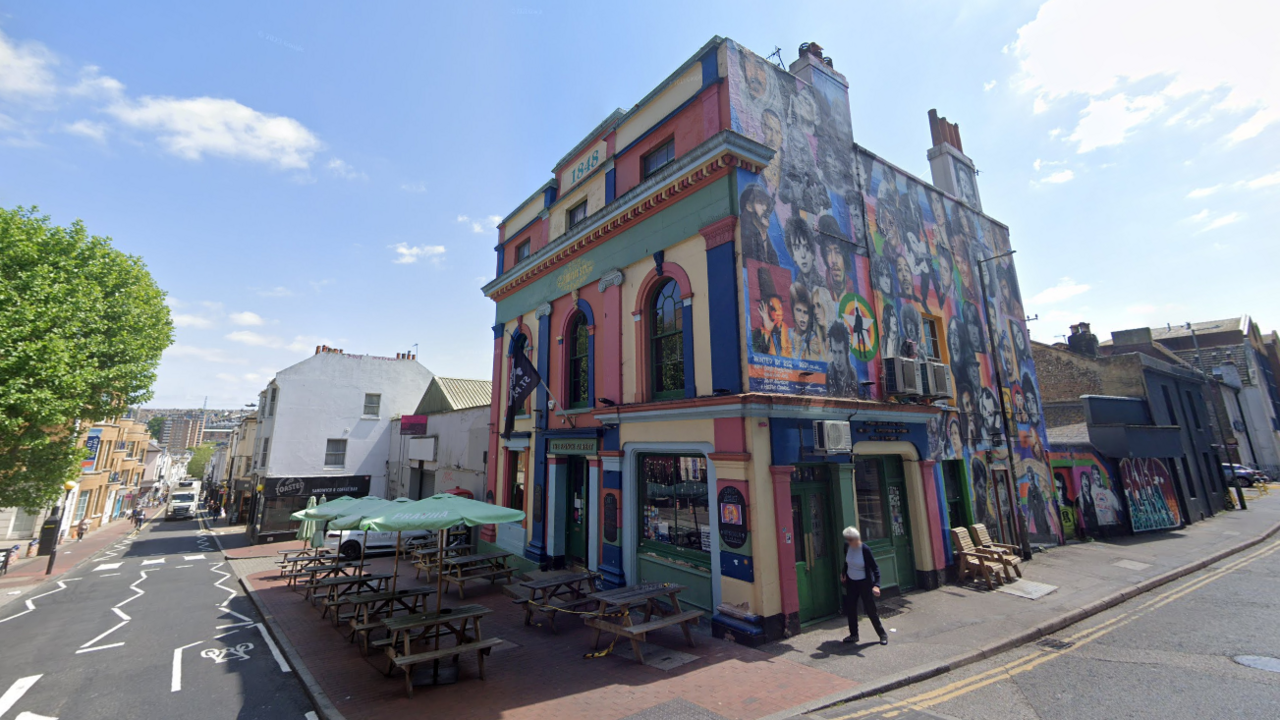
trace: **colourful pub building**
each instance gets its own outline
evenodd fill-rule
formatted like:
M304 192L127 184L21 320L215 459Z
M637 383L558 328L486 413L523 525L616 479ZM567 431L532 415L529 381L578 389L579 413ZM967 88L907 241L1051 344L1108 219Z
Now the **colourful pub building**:
M544 567L589 567L612 586L661 581L683 584L682 602L705 610L717 631L751 644L783 636L840 611L841 529L856 525L879 560L888 593L939 587L951 562L949 527L984 522L1005 541L1046 544L1062 542L1036 382L1006 227L982 214L972 160L963 153L957 127L930 112L932 184L916 178L854 143L846 80L812 43L786 71L726 38L715 37L629 111L616 110L553 167L553 178L501 222L495 278L483 290L496 303L487 500L526 511L525 522L484 529L481 539ZM525 353L545 382L516 412L513 433L503 436L510 374L517 353Z

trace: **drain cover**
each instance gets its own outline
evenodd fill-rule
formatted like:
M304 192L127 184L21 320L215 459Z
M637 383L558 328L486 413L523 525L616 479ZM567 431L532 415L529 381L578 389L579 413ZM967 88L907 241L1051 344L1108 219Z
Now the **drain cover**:
M1236 656L1232 659L1239 664L1249 667L1275 673L1280 673L1280 659L1272 657L1260 656L1243 655Z
M1053 638L1046 638L1039 641L1036 645L1047 648L1060 651L1072 647L1074 643Z

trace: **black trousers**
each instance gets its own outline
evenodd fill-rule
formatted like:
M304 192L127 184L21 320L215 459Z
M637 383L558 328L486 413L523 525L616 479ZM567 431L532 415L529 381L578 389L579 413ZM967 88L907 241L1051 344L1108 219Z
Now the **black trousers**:
M863 606L863 610L870 620L878 636L884 636L885 632L881 623L872 590L873 585L870 579L852 580L846 576L844 580L845 596L845 610L848 621L849 633L854 636L858 636L859 602Z

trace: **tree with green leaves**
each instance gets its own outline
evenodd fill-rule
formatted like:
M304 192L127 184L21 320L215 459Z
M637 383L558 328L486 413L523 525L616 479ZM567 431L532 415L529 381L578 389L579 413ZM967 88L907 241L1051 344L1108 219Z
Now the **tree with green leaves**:
M162 438L163 430L166 418L162 416L156 416L148 420L147 425L148 430L153 439L160 441Z
M32 511L48 506L60 496L65 482L76 478L85 450L76 447L77 437L93 423L123 414L129 407L150 400L161 354L173 341L173 327L164 295L140 258L115 250L109 237L90 236L81 221L61 228L32 208L0 209L0 507L21 507Z
M205 465L209 462L216 448L216 443L211 442L207 442L194 449L189 448L193 454L186 467L187 476L197 479L202 479L204 474Z

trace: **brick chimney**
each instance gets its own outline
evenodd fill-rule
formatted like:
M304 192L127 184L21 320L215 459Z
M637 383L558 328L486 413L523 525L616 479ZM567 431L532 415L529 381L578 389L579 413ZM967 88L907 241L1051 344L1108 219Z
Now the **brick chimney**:
M1067 339L1068 348L1075 353L1089 357L1098 357L1099 340L1092 332L1088 323L1081 322L1070 326L1071 334Z
M928 113L933 146L927 153L934 185L941 190L963 201L974 209L980 212L982 208L976 180L976 166L971 158L964 154L958 124L948 122L946 118L938 115L936 109L931 109Z
M832 59L823 55L823 48L815 42L808 42L799 45L799 57L789 65L788 69L790 73L811 85L815 85L813 73L818 71L841 84L847 91L848 81L842 74L834 70L834 65Z

